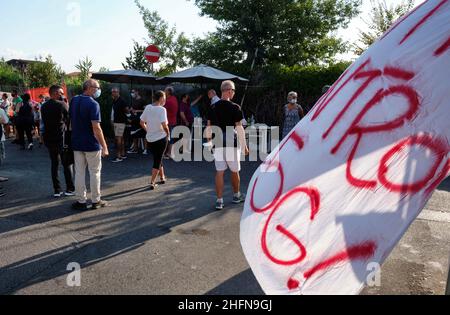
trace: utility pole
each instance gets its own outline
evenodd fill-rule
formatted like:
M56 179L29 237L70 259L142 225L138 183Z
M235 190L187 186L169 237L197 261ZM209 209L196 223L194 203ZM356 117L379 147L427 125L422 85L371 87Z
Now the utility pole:
M256 60L257 56L258 58L259 48L256 48L255 55L253 59L250 71L250 76L249 80L246 84L246 85L243 98L242 97L241 108L243 108L244 103L246 96L246 95L248 88L252 73L255 65Z

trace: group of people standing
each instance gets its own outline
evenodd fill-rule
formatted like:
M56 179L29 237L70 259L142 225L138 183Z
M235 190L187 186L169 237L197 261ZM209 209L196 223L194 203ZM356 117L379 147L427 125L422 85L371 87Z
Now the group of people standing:
M73 98L69 106L60 100L64 92L60 86L52 86L49 91L51 99L42 106L43 139L48 149L52 163L52 176L56 198L63 195L71 196L75 194L78 200L71 207L75 210L83 211L88 209L85 176L86 167L89 171L91 192L92 209L97 209L108 205L101 197L101 180L102 158L110 155L101 127L100 106L96 100L101 95L100 84L95 80L87 80L83 86L83 94ZM225 147L215 148L216 170L217 210L222 210L224 206L223 194L224 184L224 172L228 169L232 171L233 203L242 203L245 199L245 195L240 193L240 152L248 153L242 121L244 117L239 105L232 103L235 91L235 87L233 81L225 81L222 85L222 99L217 98L208 115L208 126L218 126L225 132L228 125L236 128L237 145L229 148ZM171 136L171 128L175 127L178 119L174 93L170 86L164 91L158 91L154 93L153 102L145 107L143 112L140 116L140 126L145 132L146 143L153 156L153 165L148 189L153 190L167 181L163 164L163 157L170 146ZM121 100L119 90L113 87L112 92L114 103L114 126L117 143L117 156L123 159L124 151L122 138L124 130L124 122L130 112L130 108ZM183 95L181 107L182 119L187 126L192 122L192 113L184 108L188 103L188 96ZM66 191L62 192L58 177L59 161L62 161L66 183ZM73 151L73 160L68 156L69 146ZM73 172L72 163L75 167L75 182L72 181Z
M88 209L85 176L86 169L89 169L92 206L94 210L109 205L101 196L101 181L102 159L110 155L101 125L100 104L95 100L102 94L98 81L90 79L83 83L83 94L74 97L69 104L65 100L64 91L61 86L55 85L49 89L50 98L40 107L41 130L43 140L48 150L51 162L51 172L55 197L70 196L76 195L78 201L71 206L75 210L84 211ZM163 91L158 91L153 94L153 102L146 106L137 91L133 91L133 106L128 106L121 96L118 88L112 88L114 133L116 138L116 159L112 162L121 162L127 158L124 138L126 127L132 115L139 117L139 126L144 131L145 147L153 154L153 162L149 185L149 190L155 190L158 186L166 183L167 179L163 164L164 158L171 157L173 140L171 136L173 129L179 124L192 128L195 117L199 117L197 103L201 100L201 96L191 103L189 94L182 95L180 104L175 95L173 87L168 87ZM235 95L235 84L231 81L224 81L221 86L221 99L213 89L207 93L211 103L206 115L207 123L207 134L211 134L211 128L215 126L221 129L224 136L223 144L214 147L214 155L216 171L215 181L217 196L215 208L221 211L225 206L223 195L224 187L224 172L230 169L233 192L233 203L237 204L245 201L245 195L240 192L241 154L249 155L243 123L245 120L241 107L232 102ZM25 133L32 149L31 127L34 123L30 101L27 95L21 98L13 91L13 101L17 108L14 118L19 136L19 143L23 143ZM304 110L298 103L298 94L292 91L288 96L288 103L283 109L284 116L283 137L287 136L304 115ZM58 177L59 163L63 165L65 181L64 191ZM0 124L7 124L7 118L0 111ZM136 152L137 144L127 154ZM2 130L0 135L4 138L5 134ZM233 127L231 134L228 127Z
M106 202L101 199L101 180L102 158L109 155L108 147L105 140L101 126L100 106L96 100L101 94L100 84L94 80L88 80L83 85L83 93L71 99L70 106L64 102L64 92L61 86L55 85L50 88L49 93L51 99L42 105L41 112L42 118L44 143L48 149L52 166L51 168L55 197L68 196L77 196L77 202L72 205L72 209L83 211L88 209L87 202L87 193L85 179L86 168L89 170L92 206L92 210L107 206ZM66 189L63 193L58 177L58 170L60 160L63 166L66 183ZM73 181L73 166L75 166L75 181Z
M19 97L17 90L13 90L11 94L12 100L11 102L5 92L2 96L2 99L0 103L0 108L7 114L8 122L4 124L5 127L3 131L6 138L13 136L15 139L13 143L18 144L22 150L29 149L27 150L32 150L34 146L33 141L33 137L34 135L38 136L40 145L41 144L40 131L40 110L41 104L45 101L42 95L40 103L34 102L31 98L30 94L26 93ZM27 142L24 140L26 135Z
M153 95L153 100L152 104L137 107L136 105L128 106L121 96L118 88L112 88L113 110L112 119L116 141L116 149L117 157L111 162L116 163L122 162L127 159L125 147L125 140L124 140L127 123L133 121L133 116L139 115L140 123L140 127L143 132L141 136L145 138L145 149L144 154L147 153L147 148L153 155L153 168L150 183L150 189L153 190L159 185L167 183L163 165L163 159L173 159L174 153L172 147L175 141L171 135L175 127L182 125L192 129L195 118L200 118L200 111L197 105L202 98L201 96L191 102L189 93L181 95L181 102L178 101L173 87L169 86L163 91L156 91ZM207 95L210 97L212 106L220 100L217 96L215 90L210 90ZM127 153L128 154L137 154L138 139L134 136L133 146ZM140 94L133 89L132 95L133 103L136 101L136 96ZM188 141L188 139L182 139L182 141Z
M130 106L121 96L119 88L113 88L111 92L113 100L111 119L116 140L117 152L117 157L111 162L120 163L127 159L127 155L132 155L140 153L144 155L148 155L148 149L145 141L146 135L145 131L140 123L140 118L147 106L138 90L132 90L131 97L132 101ZM164 107L167 111L168 125L170 133L178 126L185 126L191 129L196 118L201 118L206 120L207 110L200 108L199 103L203 96L202 94L192 101L189 94L184 94L178 99L172 86L168 86L164 91L166 98ZM172 150L174 142L179 139L171 138L163 155L163 159L173 159L175 152ZM210 90L208 93L211 103L207 105L207 109L216 102L218 98L214 90ZM189 145L188 143L182 147L189 151ZM126 149L127 143L130 143L131 147ZM181 140L187 142L187 138Z
M138 90L133 90L131 94L132 100L132 106L128 105L125 100L121 97L119 88L113 88L111 92L113 100L112 112L111 116L115 135L117 151L116 158L111 162L120 163L127 159L127 154L138 154L140 148L145 156L148 154L148 146L145 141L146 135L145 129L141 124L140 118L148 105L146 105ZM178 100L174 94L174 88L168 87L165 91L166 98L165 103L165 107L168 121L168 125L170 132L176 127L179 121L179 114L180 106ZM163 155L167 158L171 158L171 143L170 141ZM132 143L131 148L126 151L126 137L130 137L132 141L127 141Z

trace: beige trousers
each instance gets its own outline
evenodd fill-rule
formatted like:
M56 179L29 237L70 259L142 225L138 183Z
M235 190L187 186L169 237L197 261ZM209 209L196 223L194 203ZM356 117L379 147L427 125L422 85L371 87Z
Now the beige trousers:
M87 199L87 194L85 178L86 168L87 167L89 171L90 179L91 199L93 203L98 203L101 199L101 170L102 168L101 151L93 152L84 152L74 151L75 163L75 181L76 195L79 203L86 203Z

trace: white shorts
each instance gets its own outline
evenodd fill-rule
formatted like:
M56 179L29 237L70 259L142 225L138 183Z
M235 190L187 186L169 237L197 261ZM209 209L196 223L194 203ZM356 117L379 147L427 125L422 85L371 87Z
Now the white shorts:
M240 162L241 160L241 150L237 148L229 147L227 148L216 148L214 151L214 155L216 170L220 172L225 171L229 168L234 173L240 172L241 168Z
M126 126L125 124L114 123L114 129L115 137L123 137L124 135L125 130Z

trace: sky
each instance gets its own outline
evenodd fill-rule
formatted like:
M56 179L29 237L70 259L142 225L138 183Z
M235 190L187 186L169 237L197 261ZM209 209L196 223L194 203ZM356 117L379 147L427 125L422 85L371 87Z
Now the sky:
M133 39L143 44L148 36L142 20L133 0L0 0L0 12L8 12L2 15L2 26L0 30L0 37L3 41L0 45L0 58L11 59L33 59L38 56L52 55L53 59L68 73L76 71L75 64L87 56L93 61L93 70L97 71L101 66L113 70L122 69L122 63L129 54L133 46ZM141 0L142 4L150 10L155 10L171 25L175 26L179 32L183 31L188 37L203 37L207 32L216 30L217 24L214 20L199 15L200 11L195 5L193 0ZM340 30L337 34L346 40L355 42L358 28L365 27L360 18L356 18L351 24L348 30ZM363 17L370 11L370 0L363 0ZM396 4L402 0L385 0L389 4ZM417 5L424 0L416 0Z

